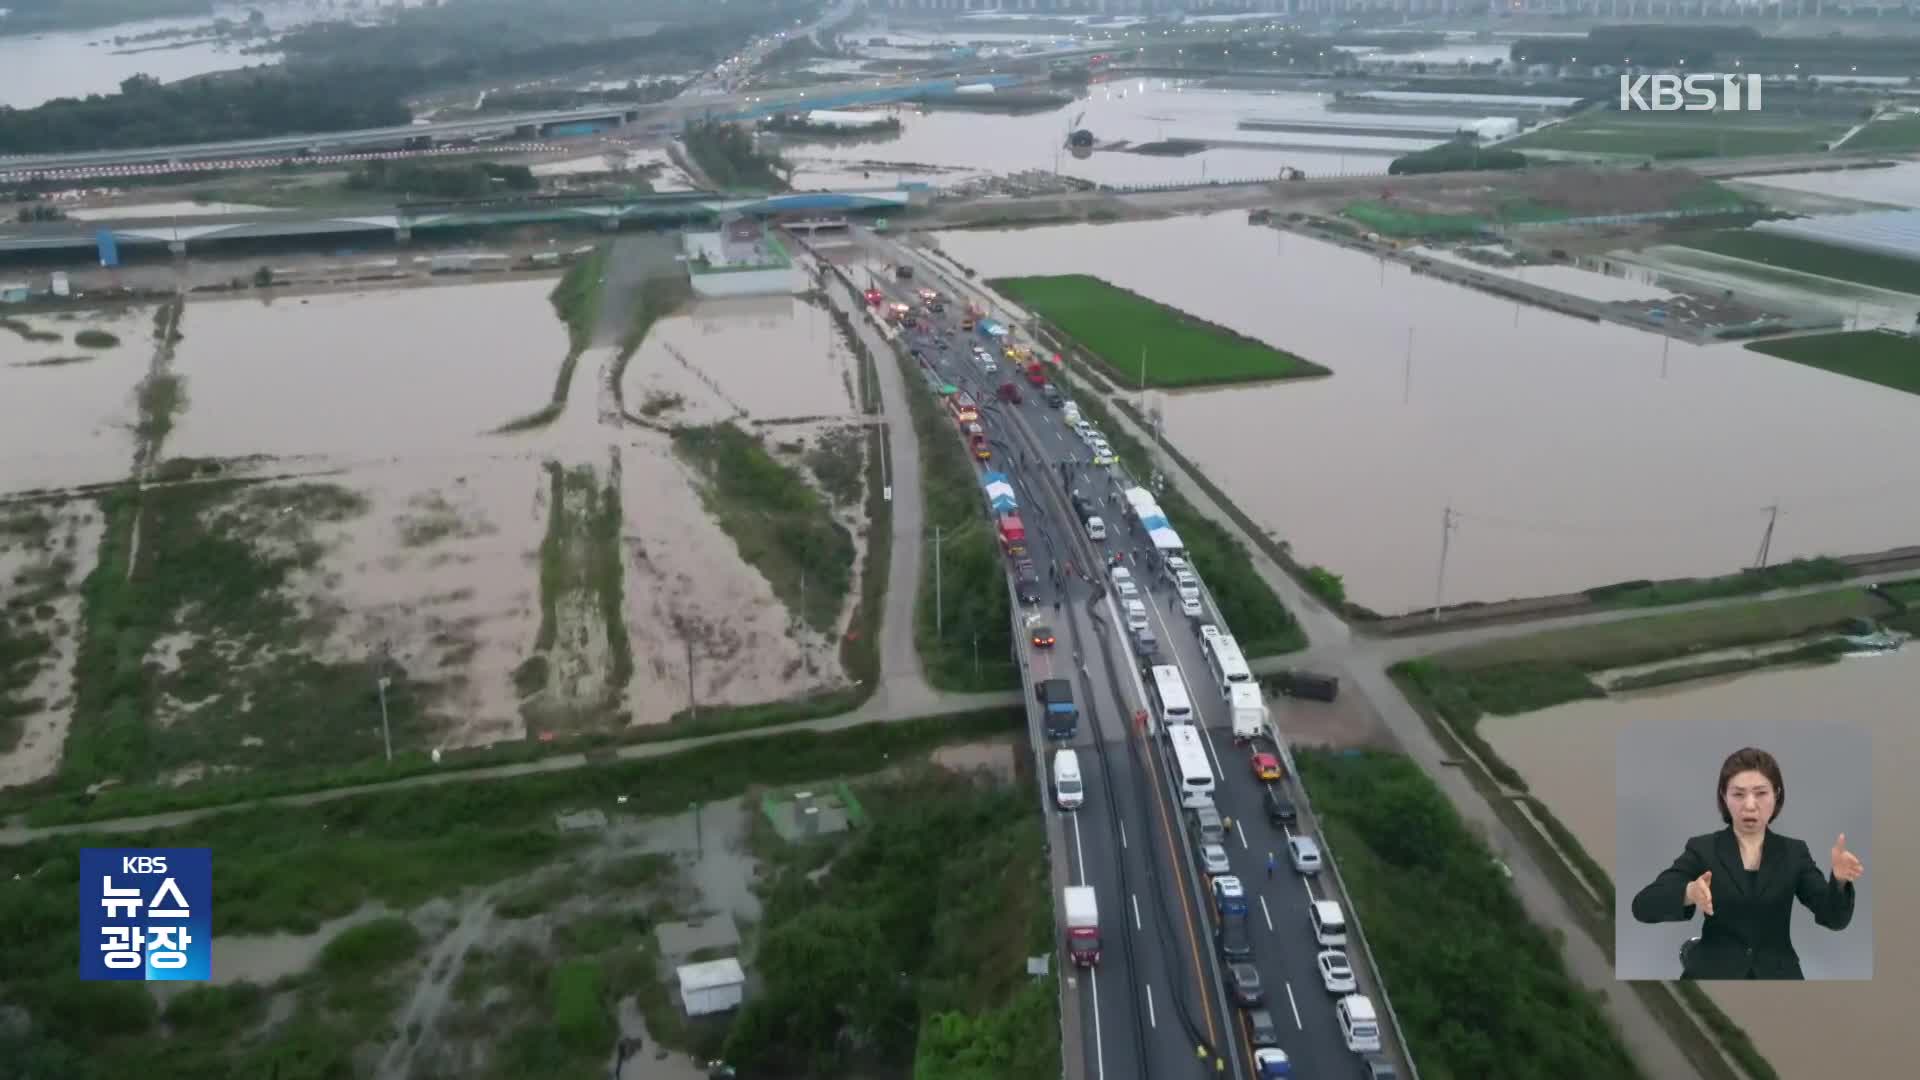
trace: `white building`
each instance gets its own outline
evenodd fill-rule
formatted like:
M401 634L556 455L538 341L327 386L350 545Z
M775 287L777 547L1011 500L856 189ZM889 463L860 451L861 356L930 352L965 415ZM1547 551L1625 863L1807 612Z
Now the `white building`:
M781 243L757 221L738 219L725 223L719 232L688 232L684 234L685 260L693 293L701 297L728 297L795 293L802 287L799 273Z
M888 124L892 118L885 112L836 111L832 110L813 110L804 114L804 120L809 124L820 127L829 127L852 130L874 127Z
M738 1007L743 1002L745 977L744 972L736 957L679 966L676 971L682 1002L688 1016L700 1016L729 1011Z

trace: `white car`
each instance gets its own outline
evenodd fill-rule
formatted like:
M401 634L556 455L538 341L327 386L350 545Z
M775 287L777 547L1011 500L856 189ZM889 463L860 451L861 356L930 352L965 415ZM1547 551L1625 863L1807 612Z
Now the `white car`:
M1114 465L1117 459L1110 453L1102 452L1096 452L1090 460L1093 465L1102 467Z
M1189 617L1200 617L1205 613L1198 595L1181 595L1180 606L1182 614Z
M1130 569L1124 566L1113 566L1110 570L1110 578L1116 587L1124 582L1131 583L1132 577Z
M1149 628L1149 618L1144 604L1139 599L1129 599L1124 602L1126 623L1130 631L1139 631Z
M1288 839L1289 858L1293 866L1299 874L1311 876L1319 873L1322 863L1321 853L1316 841L1312 837L1294 836Z
M1204 872L1211 876L1231 873L1231 867L1227 852L1222 844L1205 844L1200 849L1200 858Z
M1098 515L1088 517L1085 523L1085 531L1090 540L1103 541L1107 534L1103 519Z
M1112 455L1112 450L1111 445L1103 438L1095 438L1092 442L1091 447L1094 451L1096 455Z
M1357 986L1353 970L1345 953L1339 950L1321 951L1317 956L1317 965L1325 988L1329 993L1344 994L1355 992Z
M1245 903L1245 892L1241 881L1237 876L1224 875L1213 878L1212 887L1216 908L1224 913L1230 903Z

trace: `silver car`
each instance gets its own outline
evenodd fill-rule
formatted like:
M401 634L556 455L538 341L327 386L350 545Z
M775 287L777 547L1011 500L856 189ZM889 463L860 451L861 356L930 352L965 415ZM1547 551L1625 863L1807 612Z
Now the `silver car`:
M1199 851L1204 872L1211 876L1231 873L1231 866L1227 851L1222 844L1204 844Z

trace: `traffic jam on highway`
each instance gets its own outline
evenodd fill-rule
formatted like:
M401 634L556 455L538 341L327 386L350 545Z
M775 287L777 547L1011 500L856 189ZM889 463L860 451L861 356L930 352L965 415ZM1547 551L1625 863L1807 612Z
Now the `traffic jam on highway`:
M1292 794L1293 777L1258 684L1151 492L1126 477L1108 440L1054 380L1059 359L1027 348L980 307L930 288L904 263L871 278L865 298L876 317L893 326L976 460L984 504L1014 579L1030 672L1053 755L1049 776L1056 806L1070 814L1087 804L1090 784L1113 767L1082 770L1082 753L1067 745L1078 733L1072 668L1052 654L1072 615L1060 610L1078 586L1125 657L1116 685L1132 689L1133 730L1113 733L1117 741L1139 738L1163 774L1150 779L1177 810L1187 871L1173 874L1206 910L1204 928L1214 939L1205 989L1232 1003L1244 1063L1254 1077L1333 1076L1396 1077L1365 966L1348 961L1345 906L1335 883L1323 877L1321 847ZM1120 919L1102 926L1095 888L1070 886L1062 898L1067 958L1093 976ZM1287 693L1308 700L1333 701L1339 685L1332 677L1293 672ZM1071 514L1072 537L1050 536L1043 523L1047 503ZM1059 488L1022 510L1015 479L1030 493L1049 483ZM1138 906L1153 900L1130 895L1132 929L1141 927ZM1157 1026L1149 987L1148 1024Z

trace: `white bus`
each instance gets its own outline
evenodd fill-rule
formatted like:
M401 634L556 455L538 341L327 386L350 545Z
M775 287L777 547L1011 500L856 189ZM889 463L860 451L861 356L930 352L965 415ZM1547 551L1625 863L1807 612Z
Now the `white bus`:
M1253 677L1235 640L1231 635L1221 633L1202 637L1202 650L1223 697L1230 695L1232 685L1252 683Z
M1151 668L1152 688L1162 724L1168 726L1192 724L1194 720L1194 712L1183 680L1178 667L1170 665L1159 665Z
M1182 805L1186 807L1212 806L1215 780L1203 741L1204 737L1195 724L1169 725L1165 730L1174 754L1176 774L1179 781Z

